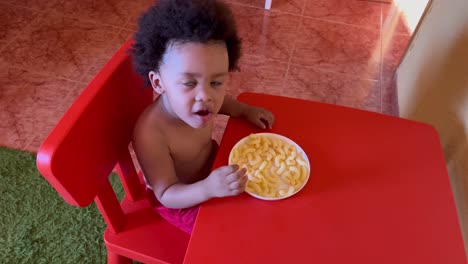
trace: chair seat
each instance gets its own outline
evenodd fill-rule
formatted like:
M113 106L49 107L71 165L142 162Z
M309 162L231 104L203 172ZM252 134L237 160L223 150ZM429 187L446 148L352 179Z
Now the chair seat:
M153 209L151 204L146 198L135 202L130 201L124 198L121 204L123 210L127 217L125 225L122 231L117 234L115 234L108 229L105 230L104 238L107 248L120 255L146 263L182 263L186 252L190 236L166 221Z

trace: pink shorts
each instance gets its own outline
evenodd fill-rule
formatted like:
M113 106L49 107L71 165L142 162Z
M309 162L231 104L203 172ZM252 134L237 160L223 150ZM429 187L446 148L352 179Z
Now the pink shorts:
M190 207L192 208L176 209L168 208L161 205L155 207L155 209L161 216L163 218L170 223L185 232L191 235L194 224L200 206Z
M168 208L159 203L152 190L146 185L146 192L150 195L151 203L155 211L164 219L173 225L185 232L191 235L194 223L197 216L199 206L196 206L188 208L180 209L176 209Z

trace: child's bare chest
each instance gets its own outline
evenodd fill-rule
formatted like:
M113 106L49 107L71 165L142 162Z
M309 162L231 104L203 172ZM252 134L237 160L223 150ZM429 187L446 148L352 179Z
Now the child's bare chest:
M211 127L206 129L200 130L195 133L174 132L169 135L169 145L171 156L173 160L176 173L180 181L187 183L195 182L207 176L205 175L210 168L206 168L208 159L209 159L211 151L211 141L212 131Z

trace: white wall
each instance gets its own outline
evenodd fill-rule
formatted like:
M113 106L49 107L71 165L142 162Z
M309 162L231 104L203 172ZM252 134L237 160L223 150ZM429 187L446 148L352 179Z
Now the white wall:
M433 125L439 132L454 194L465 243L465 249L468 255L468 0L433 0L430 9L423 19L410 47L396 72L399 112L401 117L424 122Z

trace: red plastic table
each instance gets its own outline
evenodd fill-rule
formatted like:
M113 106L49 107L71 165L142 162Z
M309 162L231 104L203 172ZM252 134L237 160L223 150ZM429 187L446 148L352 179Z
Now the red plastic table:
M308 155L311 166L311 175L307 186L293 197L278 201L265 201L256 199L246 194L235 197L212 200L201 206L186 255L184 263L236 263L380 263L415 263L459 264L467 262L451 189L438 136L435 130L427 125L411 121L343 107L282 97L249 93L240 96L239 100L270 109L276 115L276 122L272 131L290 138L300 145ZM236 142L247 135L261 131L241 120L230 119L214 167L227 164L229 152Z

